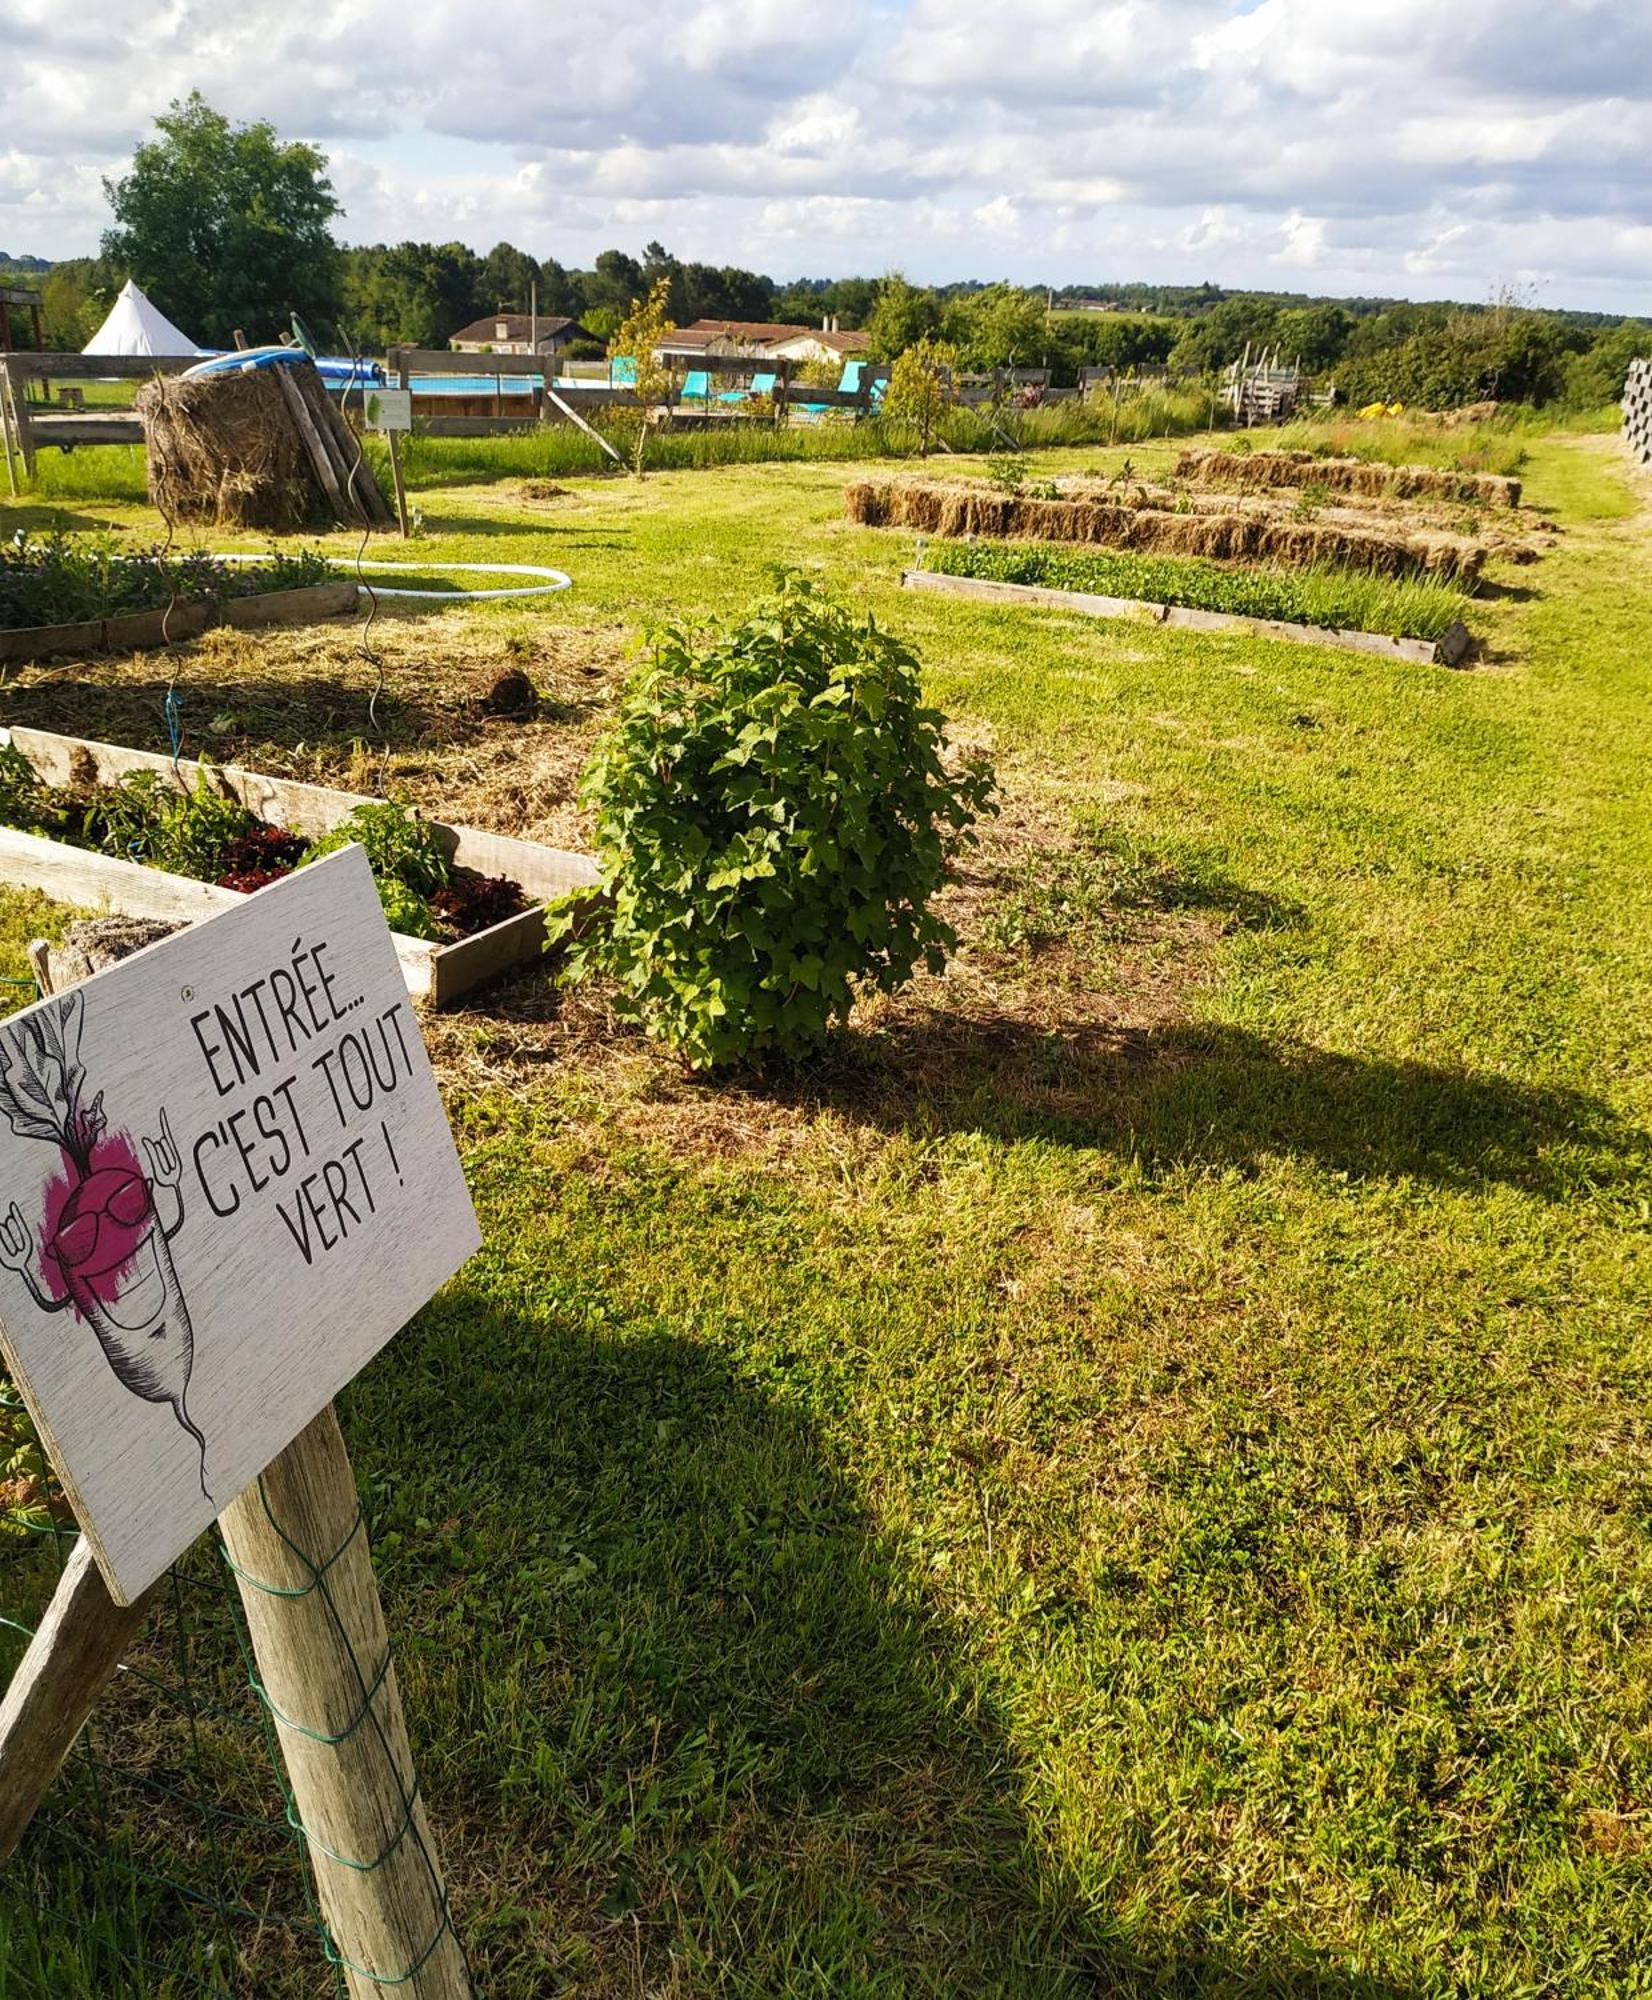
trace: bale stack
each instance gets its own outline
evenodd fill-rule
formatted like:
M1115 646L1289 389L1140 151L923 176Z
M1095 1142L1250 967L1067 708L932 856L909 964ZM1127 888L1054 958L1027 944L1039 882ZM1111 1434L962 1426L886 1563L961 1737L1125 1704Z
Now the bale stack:
M1456 538L1423 534L1394 534L1249 512L1184 512L1091 499L1034 499L984 486L896 481L887 483L859 482L845 489L849 517L865 525L903 527L942 537L1022 538L1097 545L1134 552L1194 556L1243 563L1279 563L1302 568L1328 562L1366 573L1397 577L1424 576L1469 587L1480 577L1487 550Z
M1175 476L1206 486L1253 490L1314 485L1371 498L1424 499L1471 502L1513 508L1520 504L1521 481L1507 476L1412 466L1394 466L1351 458L1322 458L1305 451L1234 452L1200 447L1180 452Z
M1632 361L1628 370L1622 404L1624 436L1631 452L1642 462L1652 464L1652 360L1641 358Z
M305 358L266 367L193 376L155 377L140 389L135 406L144 425L149 491L153 503L171 519L282 533L333 526L394 527L395 519L364 456L361 443L327 393L312 362Z

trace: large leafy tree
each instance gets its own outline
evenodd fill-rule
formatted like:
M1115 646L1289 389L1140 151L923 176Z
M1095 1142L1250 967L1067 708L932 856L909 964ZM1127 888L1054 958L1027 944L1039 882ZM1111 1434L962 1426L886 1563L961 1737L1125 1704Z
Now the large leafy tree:
M332 330L340 316L340 258L329 227L339 210L322 152L302 142L283 142L267 120L238 127L193 93L156 120L158 137L138 148L126 176L103 184L116 221L103 240L103 257L127 269L164 312L198 340L227 347L240 327L255 341L277 335L295 311L317 330Z
M454 332L496 308L497 301L489 297L485 263L460 242L435 245L408 241L395 246L377 246L345 252L345 326L350 341L362 352L383 352L388 346L444 347Z
M965 356L974 367L985 369L1028 367L1040 364L1049 346L1045 295L1002 283L984 288L966 303L963 315Z
M528 312L541 276L539 264L532 256L503 241L494 246L482 261L479 289L484 298L483 312L500 310Z
M943 311L935 293L912 286L901 273L891 273L882 280L866 323L873 357L891 362L922 340L934 337L940 330Z

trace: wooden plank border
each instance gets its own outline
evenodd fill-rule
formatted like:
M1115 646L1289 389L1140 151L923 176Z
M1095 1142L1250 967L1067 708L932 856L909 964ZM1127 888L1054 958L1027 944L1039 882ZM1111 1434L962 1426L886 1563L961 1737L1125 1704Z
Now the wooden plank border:
M181 600L168 611L150 611L64 625L0 630L0 660L22 663L67 652L116 651L164 646L198 636L212 621L214 606L208 600ZM354 612L358 602L358 585L344 581L227 600L222 607L222 621L237 629L307 621Z
M1402 638L1350 629L1326 628L1080 592L957 576L942 571L902 570L902 588L989 602L1064 610L1090 616L1137 619L1178 629L1245 634L1262 638L1330 647L1415 663L1458 665L1469 651L1472 639L1460 620L1436 641Z
M439 1007L450 1005L484 981L542 956L545 940L544 900L597 887L599 869L591 856L432 819L430 823L456 865L516 881L536 905L485 930L447 945L393 934L407 990ZM314 839L331 831L359 805L378 803L373 798L230 766L205 766L185 758L174 768L172 757L24 727L1 732L53 786L90 781L109 785L131 770L150 770L183 787L193 787L201 771L258 817ZM16 830L0 828L0 881L35 888L61 901L131 915L190 922L244 901L240 893Z

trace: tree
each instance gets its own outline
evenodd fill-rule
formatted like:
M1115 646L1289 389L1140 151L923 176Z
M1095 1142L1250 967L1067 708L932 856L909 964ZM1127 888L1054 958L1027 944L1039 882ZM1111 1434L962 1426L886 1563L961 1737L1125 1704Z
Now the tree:
M282 142L268 121L234 127L193 92L156 121L159 137L138 147L126 176L103 184L116 221L101 245L105 258L127 269L164 312L201 341L227 347L240 327L257 339L275 335L295 312L318 329L335 327L342 301L340 257L328 226L339 211L322 152L301 142Z
M1036 365L1047 344L1047 318L1044 294L1003 284L987 287L964 304L965 354L970 366L981 369L1009 369Z
M48 351L78 352L102 322L119 291L121 278L98 259L84 258L64 261L53 266L41 285L42 331Z
M657 358L657 348L677 329L669 314L670 278L662 275L655 280L645 301L632 300L630 311L608 344L610 361L627 361L639 403L632 442L634 474L639 479L643 478L646 447L655 408L666 400L672 385L671 369Z
M1283 310L1277 317L1275 335L1283 362L1299 360L1306 373L1317 374L1334 367L1341 357L1355 323L1352 316L1342 306L1326 303L1309 307Z
M1222 301L1190 321L1178 339L1172 355L1172 363L1182 373L1208 374L1241 359L1247 346L1254 352L1274 344L1278 315L1275 307L1266 300L1237 296Z
M866 324L872 358L891 362L916 343L940 332L941 306L934 293L914 287L899 273L890 273L881 283Z
M584 285L585 300L589 307L612 306L623 312L646 290L643 268L635 259L615 248L597 254L594 272L586 277Z
M436 245L407 242L392 247L380 246L345 253L345 319L352 342L362 351L382 351L391 344L444 347L454 333L489 310L482 261L463 243Z
M534 258L506 242L499 242L482 261L478 290L483 299L482 312L505 310L527 313L540 281L540 267Z
M1600 334L1588 352L1576 355L1568 361L1565 374L1565 397L1568 403L1577 408L1593 408L1622 400L1629 364L1635 359L1652 354L1652 325L1645 321L1627 321Z
M917 433L921 455L925 460L942 417L953 402L958 359L956 348L926 335L895 357L882 407L887 421Z

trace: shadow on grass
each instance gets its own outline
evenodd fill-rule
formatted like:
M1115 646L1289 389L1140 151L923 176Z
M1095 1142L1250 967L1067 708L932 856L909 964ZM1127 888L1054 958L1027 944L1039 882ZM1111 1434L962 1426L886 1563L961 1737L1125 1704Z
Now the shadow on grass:
M448 1829L456 1901L479 1989L501 2000L572 1989L594 1993L1067 1996L1255 1992L1398 2000L1397 1990L1302 1960L1284 1967L1229 1963L1196 1929L1174 1939L1111 1918L1138 1886L1127 1854L1092 1855L1089 1897L1029 1826L1022 1799L1036 1787L957 1636L935 1607L910 1555L877 1528L802 1404L818 1387L771 1374L755 1381L724 1354L627 1313L595 1283L568 1271L536 1307L509 1310L464 1285L437 1302L349 1395L348 1426L385 1543L409 1705L436 1827ZM531 1295L540 1273L510 1273Z
M1455 1187L1502 1181L1553 1201L1643 1178L1652 1152L1652 1135L1624 1123L1604 1101L1584 1093L1414 1062L1346 1055L1215 1024L1178 1024L1144 1029L1060 1028L1011 1016L976 1018L937 1014L846 1035L811 1069L755 1087L795 1100L824 1103L889 1130L977 1130L1008 1141L1032 1137L1124 1151L1159 1169L1192 1163L1252 1171L1271 1156L1300 1156L1352 1178L1409 1176Z
M0 515L0 526L8 539L20 529L34 536L45 536L55 530L120 535L128 532L126 525L95 515L74 512L62 505L47 501L38 503L20 502L9 504Z

